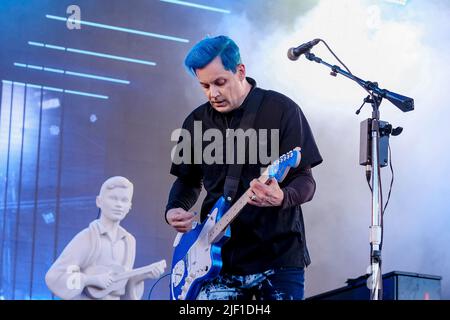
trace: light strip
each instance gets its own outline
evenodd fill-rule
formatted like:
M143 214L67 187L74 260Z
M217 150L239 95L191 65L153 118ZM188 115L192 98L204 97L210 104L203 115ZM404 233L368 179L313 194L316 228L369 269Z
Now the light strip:
M88 78L100 80L107 81L124 84L130 84L130 81L126 80L117 79L108 77L94 75L90 74L75 72L69 71L65 71L66 74L69 75L75 76Z
M57 73L62 73L63 75L64 71L65 70L51 68L47 67L44 67L44 71L54 72Z
M185 1L173 0L161 0L159 1L175 4L180 5L197 8L200 9L212 11L228 14L232 12L229 10L219 8L215 7L207 6L195 3Z
M106 96L94 94L80 91L70 90L64 90L65 93L69 93L72 94L85 96L89 97L93 97L107 99L109 98Z
M28 65L28 68L38 70L43 70L43 67L36 66L32 65Z
M40 47L44 47L44 44L36 42L29 41L29 43L28 41L29 45L40 46Z
M7 84L14 85L18 85L25 86L38 89L42 89L50 91L54 91L58 92L85 96L94 98L105 99L109 99L109 97L104 95L90 93L86 92L71 90L45 86L33 84L19 82L15 82L8 80L2 80L2 83Z
M34 46L43 47L51 49L64 50L70 52L88 55L96 56L106 58L123 61L135 63L148 65L152 66L156 66L155 62L137 59L130 58L126 57L113 55L91 51L84 50L71 48L68 48L57 46L36 42L28 41L28 44Z
M65 49L64 47L53 45L45 44L45 47L58 50L64 51Z
M186 39L170 36L154 33L147 32L133 29L120 27L104 24L87 21L82 20L70 19L70 23L78 23L84 25L101 28L129 33L134 34L157 38L179 42L188 43L190 40ZM46 18L66 22L69 18L63 17L46 14Z
M75 76L94 79L99 80L107 81L124 84L130 84L130 81L108 77L101 76L90 74L71 71L65 70L46 67L20 63L14 63L15 66L20 67L28 68L38 70L52 72L61 74L65 74Z
M43 89L51 91L62 92L64 92L64 90L62 89L52 87L44 86Z

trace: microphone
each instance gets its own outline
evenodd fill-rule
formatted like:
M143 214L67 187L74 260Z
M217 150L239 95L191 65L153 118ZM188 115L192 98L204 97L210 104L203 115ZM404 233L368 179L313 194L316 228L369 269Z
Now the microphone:
M288 50L287 55L289 59L294 61L298 59L300 55L310 51L312 47L319 43L320 39L315 39L311 41L310 41L299 46L295 48L293 47Z

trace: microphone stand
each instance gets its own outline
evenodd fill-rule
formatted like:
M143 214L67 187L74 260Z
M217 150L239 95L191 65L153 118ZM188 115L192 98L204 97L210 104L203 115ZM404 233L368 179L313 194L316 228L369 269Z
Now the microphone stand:
M399 108L404 112L413 110L414 106L413 99L379 88L376 82L365 81L342 69L338 66L329 64L313 54L307 51L304 56L309 60L322 64L328 67L332 70L330 74L336 77L338 73L354 81L371 94L364 101L371 103L373 109L370 121L371 126L370 130L371 152L371 166L372 178L371 182L372 194L372 207L370 233L371 259L371 275L368 280L367 284L370 290L370 300L382 300L382 295L381 251L382 237L382 203L381 184L379 154L379 140L380 138L379 127L380 116L379 107L383 98L387 99Z

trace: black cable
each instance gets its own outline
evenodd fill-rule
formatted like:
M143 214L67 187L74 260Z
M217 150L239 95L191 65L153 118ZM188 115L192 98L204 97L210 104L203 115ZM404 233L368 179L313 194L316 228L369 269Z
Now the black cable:
M379 250L381 251L383 240L383 216L391 195L392 188L394 176L393 171L392 162L390 158L390 164L392 176L391 180L390 189L388 195L388 199L383 209L383 197L380 166L374 169L378 171L378 180L379 192L380 201L379 202L382 208L380 217L381 237L380 241ZM370 96L372 100L372 104L376 106L376 110L373 111L378 114L378 107L382 99L372 93L374 92L371 91L362 84L357 82ZM337 56L324 40L319 39L327 48L336 59L347 71L349 74L353 75L349 69ZM366 174L366 179L372 194L374 193L370 184L370 177ZM380 273L381 273L381 257L378 258L379 269ZM358 114L365 102L370 102L365 100L361 106L356 113ZM373 251L371 245L371 262L372 264ZM381 294L382 292L382 279L380 288ZM379 146L377 145L376 147L378 151L377 154L379 154ZM391 155L391 150L389 145L389 155ZM383 279L381 274L379 276Z
M347 71L349 73L353 76L352 72L350 70L337 56L324 40L320 39L319 40L320 42L324 42L323 43L327 48L330 52L336 59ZM377 99L376 101L375 98L372 92L366 88L361 84L358 81L357 84L361 86L370 96L371 97L373 102L376 103L377 103ZM363 105L359 108L361 109L364 104L363 102ZM359 113L360 112L356 113L359 114Z
M389 189L388 196L386 203L384 206L383 211L382 209L381 221L383 221L384 215L391 196L392 188L394 180L394 174L392 162L391 151L390 145L388 146L389 154L389 160L391 172L391 180ZM382 223L382 225L382 238L383 240L383 233L384 227ZM380 251L382 247L382 240L381 241L380 246Z
M164 275L159 278L153 285L149 291L149 293L147 299L148 300L150 300L151 296L151 294L154 288L159 281L164 278L172 274L173 273L168 273Z
M373 191L370 183L371 181L371 172L370 170L368 174L366 170L366 180L369 188L372 194Z
M384 234L383 229L384 229L383 216L383 193L382 189L381 172L381 167L379 164L377 169L378 171L378 175L379 195L380 198L379 201L381 207L380 224L381 231L380 240L379 249L381 252L383 242L383 238ZM377 152L378 156L380 154L379 149L379 143L377 146Z
M324 40L320 39L319 39L320 41L324 43L324 44L335 58L337 59L339 63L341 63L348 72L353 75L352 73L349 69L337 56Z
M379 291L380 289L381 297L379 297L382 301L383 297L383 281L381 271L382 270L381 267L382 262L380 259L379 264L379 268L377 276L378 277L376 278L381 277L380 286ZM370 300L374 300L375 295L376 295L379 293L375 290L370 290L371 292ZM378 279L375 280L378 282ZM371 276L373 276L372 274Z
M390 199L391 195L392 188L394 180L394 174L392 162L391 149L390 145L388 146L389 154L389 159L391 174L391 178L390 187L389 189L387 201L384 207L382 215L383 214L384 216L385 211Z

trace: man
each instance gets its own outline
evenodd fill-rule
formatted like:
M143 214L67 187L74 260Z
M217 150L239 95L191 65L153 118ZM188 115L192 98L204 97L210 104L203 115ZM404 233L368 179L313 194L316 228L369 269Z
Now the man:
M223 267L219 277L208 282L202 287L197 299L304 299L304 269L310 262L306 244L303 219L300 205L311 200L315 191L315 182L311 173L311 168L321 163L322 159L307 121L299 107L290 99L280 93L256 88L256 81L246 76L246 69L240 58L239 48L231 39L225 36L204 39L192 48L185 60L185 65L192 74L196 76L209 102L196 108L184 121L183 128L195 135L194 124L200 120L203 132L209 129L218 129L226 135L228 129L238 129L245 111L256 98L257 89L264 94L253 124L254 129L278 130L275 140L266 143L271 146L275 141L281 154L289 151L298 146L302 148L302 160L299 167L291 171L280 185L272 178L266 185L256 180L267 163L250 163L248 153L240 177L238 190L235 199L243 195L249 187L248 204L231 224L231 237L222 250ZM218 198L223 195L228 165L219 162L211 164L192 161L188 163L172 163L171 173L177 177L171 189L166 210L166 221L179 232L190 231L195 215L189 211L197 200L203 184L207 192L199 218L203 221ZM194 137L192 144L198 142L199 137ZM197 149L193 146L191 152L195 153ZM206 144L202 142L202 152Z
M165 270L159 265L146 273L137 275L123 282L123 286L108 290L113 284L113 272L117 270L128 271L134 267L136 241L134 237L118 224L126 217L131 208L133 192L133 185L127 178L116 176L108 179L104 182L96 199L96 204L100 211L100 218L90 223L89 227L77 234L65 248L60 256L47 272L45 280L48 287L55 295L63 299L93 299L85 289L92 287L105 290L105 294L100 298L106 300L114 300L118 299L135 300L141 299L144 288L144 280L150 278L158 278ZM98 299L95 295L94 299Z

